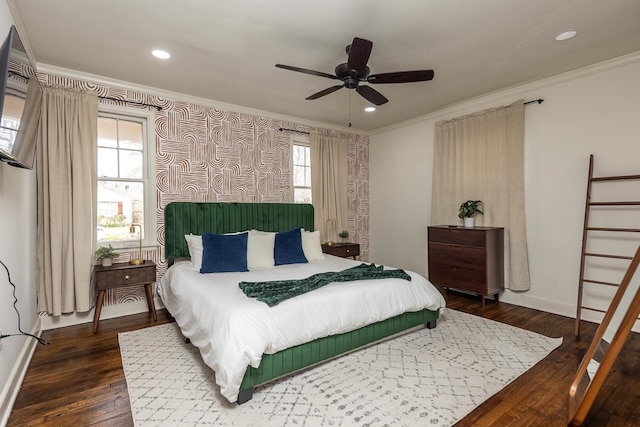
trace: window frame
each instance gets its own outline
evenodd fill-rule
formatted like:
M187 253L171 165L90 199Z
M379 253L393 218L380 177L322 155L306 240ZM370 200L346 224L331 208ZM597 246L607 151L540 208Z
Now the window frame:
M297 134L291 136L290 140L291 166L291 181L290 192L291 196L290 199L291 203L303 203L301 202L295 202L295 189L298 188L304 189L308 188L312 193L312 182L309 187L297 186L294 183L294 170L295 166L294 161L294 146L302 146L306 147L310 149L310 144L308 136L303 134ZM311 170L311 157L309 151L309 169ZM311 197L311 204L313 201L313 197Z
M97 176L97 166L96 171L97 182L102 180L127 182L131 181L142 182L144 187L144 220L145 224L144 235L142 242L143 250L157 250L158 246L157 233L157 214L156 210L157 202L156 167L156 149L155 112L123 106L99 104L98 111L98 118L114 118L142 123L143 161L143 174L142 179L114 178L103 178ZM97 246L110 244L116 249L122 252L132 252L139 248L140 243L138 239L116 241L104 240L98 240L96 235ZM98 211L98 202L96 198L96 219ZM98 139L95 143L97 148Z

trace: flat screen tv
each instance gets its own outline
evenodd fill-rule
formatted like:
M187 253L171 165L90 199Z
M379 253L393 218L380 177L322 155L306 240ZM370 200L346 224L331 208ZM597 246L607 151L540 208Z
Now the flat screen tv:
M0 48L0 160L14 166L29 169L33 168L35 153L37 128L40 115L40 108L41 90L34 68L30 62L19 36L14 26L11 26L8 36Z

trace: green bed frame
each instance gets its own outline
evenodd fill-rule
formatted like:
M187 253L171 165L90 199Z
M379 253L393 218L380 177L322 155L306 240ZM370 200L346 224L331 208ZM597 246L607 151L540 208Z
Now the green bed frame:
M308 204L268 203L206 203L172 202L165 207L165 257L170 265L177 259L189 257L188 249L184 238L185 234L201 234L206 232L218 234L255 229L274 232L285 231L299 226L310 231L314 231L314 213L313 206ZM249 367L244 375L237 402L241 404L251 399L255 387L292 373L352 351L423 324L430 328L435 328L438 315L438 311L423 310L416 312L408 312L346 333L325 337L272 354L264 354L258 368Z

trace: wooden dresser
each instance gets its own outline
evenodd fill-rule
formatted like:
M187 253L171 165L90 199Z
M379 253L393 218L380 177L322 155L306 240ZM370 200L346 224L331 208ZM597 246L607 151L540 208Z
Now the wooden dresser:
M428 263L429 279L433 284L443 287L474 293L481 297L482 306L485 307L485 297L493 295L498 302L499 293L504 290L504 229L500 227L481 227L467 228L442 225L428 227Z

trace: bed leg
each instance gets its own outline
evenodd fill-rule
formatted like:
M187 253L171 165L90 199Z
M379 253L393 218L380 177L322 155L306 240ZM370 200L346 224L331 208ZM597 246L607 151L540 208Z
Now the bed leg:
M243 404L252 399L252 396L254 391L254 387L250 387L252 388L245 389L241 389L239 392L237 400L237 404L239 405Z
M437 319L433 319L425 324L425 325L428 329L432 329L436 328Z
M191 340L189 338L185 337L184 336L184 340L185 344L190 344L191 342Z

